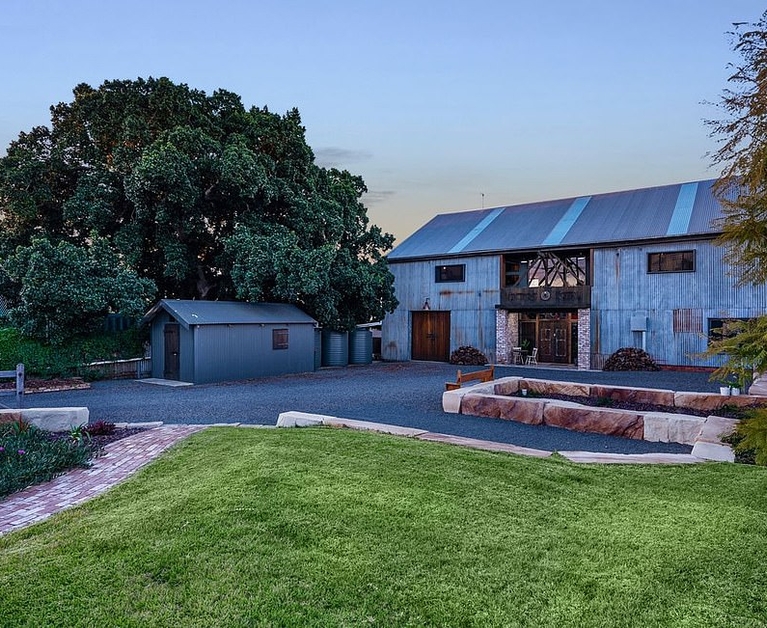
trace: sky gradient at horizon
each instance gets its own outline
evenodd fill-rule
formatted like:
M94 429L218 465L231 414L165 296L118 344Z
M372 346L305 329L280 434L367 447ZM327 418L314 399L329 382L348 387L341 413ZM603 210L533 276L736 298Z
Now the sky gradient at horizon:
M362 175L370 191L364 198L372 221L403 240L437 213L583 195L716 177L707 154L717 148L703 120L719 116L715 108L730 73L727 64L736 61L727 33L735 22L756 22L767 7L753 0L626 0L600 0L532 2L489 0L463 2L335 0L323 3L304 0L263 1L136 0L114 3L92 0L5 0L0 20L0 65L5 84L0 113L0 155L19 132L50 123L49 106L72 99L72 89L82 81L96 87L106 80L159 76L211 93L219 87L241 95L245 107L266 105L277 113L298 107L318 163Z

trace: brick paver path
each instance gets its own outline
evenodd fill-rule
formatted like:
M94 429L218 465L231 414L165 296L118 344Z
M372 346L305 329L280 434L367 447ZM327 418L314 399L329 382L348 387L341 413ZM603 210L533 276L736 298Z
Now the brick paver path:
M10 532L43 520L62 509L77 505L102 493L124 480L179 441L206 427L199 425L162 425L108 444L103 455L93 460L92 466L87 469L76 469L45 483L33 486L10 496L0 502L0 535Z

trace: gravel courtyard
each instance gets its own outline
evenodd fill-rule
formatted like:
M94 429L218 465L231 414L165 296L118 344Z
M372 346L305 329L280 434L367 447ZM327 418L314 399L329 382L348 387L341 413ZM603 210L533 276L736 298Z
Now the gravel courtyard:
M544 426L531 426L508 421L442 413L441 398L445 382L455 379L456 367L439 363L410 362L406 363L379 363L341 368L324 368L317 372L234 382L180 387L159 386L131 380L98 382L89 390L27 395L21 402L23 407L88 406L92 420L119 422L161 421L180 424L221 423L275 424L279 412L294 410L421 428L426 430L550 450L581 450L618 453L670 452L689 453L691 447L675 444L651 443L592 434L585 434ZM497 367L496 377L516 375L549 379L694 391L716 391L716 385L708 381L708 374L670 371L652 372L610 372L518 367ZM14 397L0 397L0 404L15 408Z

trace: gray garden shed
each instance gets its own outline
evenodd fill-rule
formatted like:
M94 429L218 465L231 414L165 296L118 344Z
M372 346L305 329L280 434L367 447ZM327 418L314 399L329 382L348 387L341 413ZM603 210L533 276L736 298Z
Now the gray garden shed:
M206 383L312 371L315 367L315 320L295 306L286 304L229 302L163 299L145 315L144 322L151 325L152 377L195 383Z

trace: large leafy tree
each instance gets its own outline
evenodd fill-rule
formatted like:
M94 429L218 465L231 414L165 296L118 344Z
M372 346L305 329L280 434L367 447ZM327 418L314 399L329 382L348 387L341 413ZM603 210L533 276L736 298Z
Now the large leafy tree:
M707 121L713 135L721 143L713 156L714 163L722 167L722 174L715 189L724 209L723 233L719 241L727 248L727 262L739 270L741 283L760 283L767 281L767 11L755 24L739 24L733 34L733 48L741 60L732 65L732 73L728 80L730 87L724 90L718 107L722 115L719 119Z
M73 101L52 106L52 128L38 127L20 135L0 162L0 259L11 257L19 247L29 247L34 238L44 238L54 247L61 242L87 249L96 237L104 240L124 266L156 284L158 296L178 298L272 300L297 303L326 326L345 327L379 317L396 307L391 276L382 256L394 239L369 223L361 197L366 190L361 179L345 172L317 167L296 109L280 116L258 107L246 109L237 95L221 90L209 95L163 78L130 81L108 81L97 89L84 84L75 87ZM13 302L18 296L5 280L6 295Z
M756 23L736 25L736 30L732 33L734 50L741 60L731 66L733 71L727 82L732 86L724 90L719 107L723 117L708 122L713 136L719 140L720 146L714 156L714 163L724 168L715 188L725 214L720 241L726 248L726 259L731 266L739 271L740 283L762 284L767 281L767 11ZM760 316L749 321L726 323L722 339L711 343L706 355L725 355L728 360L713 374L713 379L735 376L742 385L749 385L753 372L767 372L767 316Z
M139 278L133 270L127 268L119 257L103 239L96 238L87 246L77 246L61 240L55 247L48 239L38 238L26 247L20 246L5 262L4 267L9 278L21 287L16 305L11 311L11 319L22 333L55 344L74 334L96 331L102 327L105 316L111 312L120 312L128 316L141 316L146 303L154 295L154 286L150 280Z

